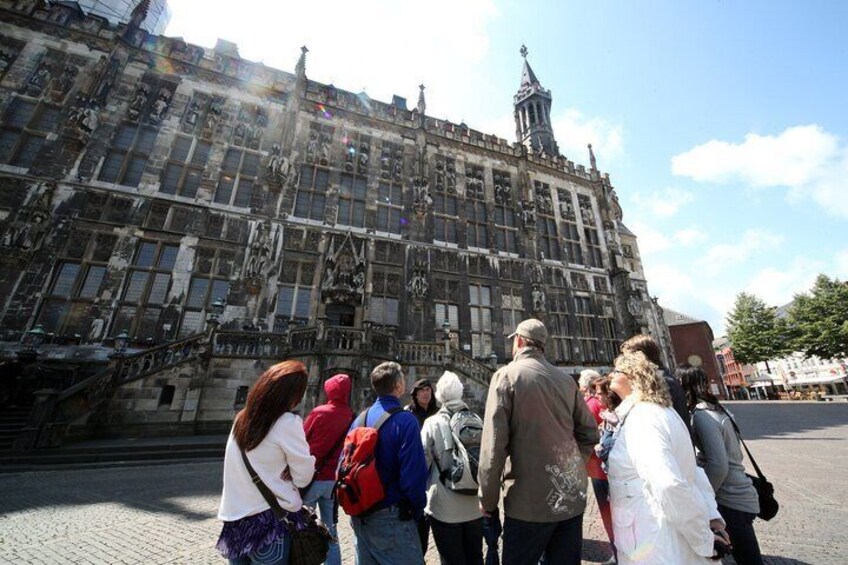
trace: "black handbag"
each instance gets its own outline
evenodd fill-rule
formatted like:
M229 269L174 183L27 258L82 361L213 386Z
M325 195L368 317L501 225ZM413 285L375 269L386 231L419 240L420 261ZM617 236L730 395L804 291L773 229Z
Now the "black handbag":
M728 416L734 429L736 434L755 470L758 475L745 474L751 479L758 496L760 510L758 517L768 522L777 515L779 508L779 504L774 495L774 486L765 476L745 443L740 430L734 419L726 410L722 409L723 413Z
M335 540L327 528L308 507L303 507L301 511L307 513L306 524L300 527L289 518L288 513L280 505L276 497L258 475L250 463L244 450L241 450L243 460L253 482L271 508L277 518L284 523L291 536L291 548L289 562L293 565L320 565L326 560L330 542Z

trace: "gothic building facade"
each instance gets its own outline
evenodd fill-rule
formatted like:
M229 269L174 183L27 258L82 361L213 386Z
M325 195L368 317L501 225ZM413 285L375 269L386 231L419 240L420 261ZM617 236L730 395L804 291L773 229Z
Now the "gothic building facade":
M223 41L210 50L143 31L150 2L140 2L124 26L84 16L64 3L0 0L0 324L2 353L18 367L53 381L39 392L26 443L50 444L71 430L203 431L228 425L260 369L283 357L301 358L311 368L307 407L321 400L321 381L340 370L356 378L356 405L368 401L367 371L382 359L402 361L410 379L437 375L448 365L466 378L473 402L482 402L492 368L512 356L507 337L522 318L539 317L549 328L548 358L570 371L610 365L622 340L636 332L652 333L669 349L660 309L648 294L633 234L626 229L616 191L589 148L588 168L559 154L550 120L551 99L526 60L514 100L517 140L515 144L427 114L424 86L414 107L398 96L389 104L307 78L307 48L303 48L292 74L241 59L235 46Z

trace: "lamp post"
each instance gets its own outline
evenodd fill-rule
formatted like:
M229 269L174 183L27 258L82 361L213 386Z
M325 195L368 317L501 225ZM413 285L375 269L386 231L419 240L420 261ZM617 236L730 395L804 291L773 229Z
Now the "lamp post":
M492 351L489 355L489 361L493 369L496 369L498 364L498 357L496 353L497 352Z
M44 329L43 324L39 324L25 333L21 339L22 349L17 353L17 357L22 361L31 363L35 361L39 354L37 350L44 342L48 334Z
M221 317L223 314L226 304L223 298L219 297L214 300L210 306L208 319L207 321L209 328L209 337L210 339L217 329L221 322Z
M122 357L125 353L128 347L131 340L130 336L126 330L122 330L114 339L114 344L112 356L118 357Z
M451 324L449 318L446 316L441 326L442 327L443 337L445 348L445 356L446 358L450 356L450 334Z

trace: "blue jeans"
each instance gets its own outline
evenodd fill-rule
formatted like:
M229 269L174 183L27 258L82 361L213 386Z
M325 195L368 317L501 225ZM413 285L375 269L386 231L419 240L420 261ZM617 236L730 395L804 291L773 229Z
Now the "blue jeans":
M356 565L424 565L423 556L417 528L416 520L400 520L398 506L390 506L363 517L351 517L351 524L355 535L356 555Z
M282 537L267 545L245 556L235 559L229 559L230 565L288 565L291 546L290 541L290 536L287 534Z
M337 536L336 524L334 522L334 503L332 498L335 481L321 481L315 480L303 498L303 504L312 507L317 506L321 521L323 521L334 538L338 537ZM330 543L326 561L326 565L341 565L340 551L338 541Z
M717 508L726 523L726 529L733 547L733 557L738 565L764 565L758 541L753 526L753 520L757 517L753 513L733 509L718 503Z
M503 544L503 564L508 565L535 565L541 562L552 565L580 565L582 554L582 528L583 514L564 521L547 523L521 521L507 516L504 521Z

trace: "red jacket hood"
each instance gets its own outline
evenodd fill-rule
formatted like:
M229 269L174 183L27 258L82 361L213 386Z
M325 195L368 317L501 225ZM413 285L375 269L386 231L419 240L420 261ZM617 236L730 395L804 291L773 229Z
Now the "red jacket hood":
M324 382L324 389L328 402L339 405L348 406L352 385L350 377L345 374L338 374Z

